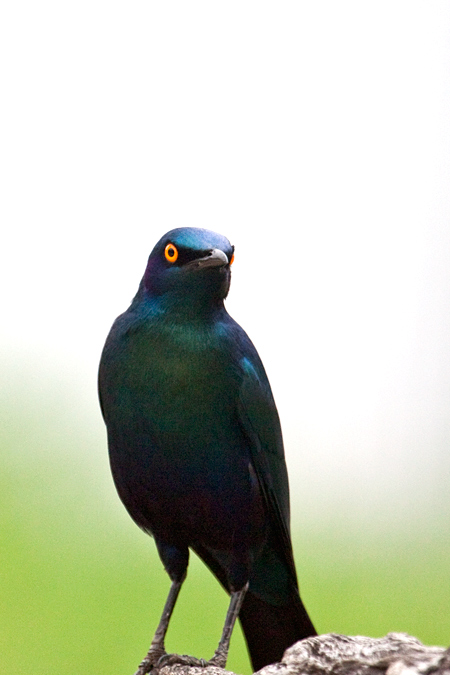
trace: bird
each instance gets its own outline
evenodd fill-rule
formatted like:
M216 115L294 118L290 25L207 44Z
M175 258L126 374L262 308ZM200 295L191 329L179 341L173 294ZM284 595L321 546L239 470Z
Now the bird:
M205 228L178 227L168 232L154 245L137 292L128 309L116 319L105 342L99 366L99 401L106 426L111 471L118 494L133 521L154 538L158 553L172 584L150 648L135 675L142 675L171 663L225 666L234 623L239 616L254 671L282 659L284 651L295 642L317 634L300 597L290 535L289 488L279 416L266 372L254 344L238 323L228 314L224 303L229 291L234 248L226 237ZM218 647L209 661L165 652L165 637L177 598L186 577L190 550L195 551L231 597Z

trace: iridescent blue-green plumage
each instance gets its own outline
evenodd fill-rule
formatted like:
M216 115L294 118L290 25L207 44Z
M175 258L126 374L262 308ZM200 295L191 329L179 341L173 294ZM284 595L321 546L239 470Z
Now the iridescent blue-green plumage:
M100 364L99 385L102 410L107 427L111 467L117 490L127 510L139 526L153 535L164 566L173 581L183 582L190 548L197 552L229 592L237 592L250 582L239 615L255 670L282 657L283 650L299 639L316 634L299 597L289 531L289 491L279 419L266 374L255 348L242 328L227 313L223 303L229 289L232 248L226 237L199 228L179 228L165 234L152 251L139 290L129 309L116 320L107 339ZM177 249L177 260L168 260L165 252L168 243Z

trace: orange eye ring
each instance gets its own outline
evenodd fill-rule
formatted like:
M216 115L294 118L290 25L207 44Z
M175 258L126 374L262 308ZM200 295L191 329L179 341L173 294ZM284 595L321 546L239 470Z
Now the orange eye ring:
M173 263L177 260L179 254L177 249L172 243L168 243L165 248L165 257L168 262Z
M231 266L233 264L235 257L234 253L233 252L229 265Z

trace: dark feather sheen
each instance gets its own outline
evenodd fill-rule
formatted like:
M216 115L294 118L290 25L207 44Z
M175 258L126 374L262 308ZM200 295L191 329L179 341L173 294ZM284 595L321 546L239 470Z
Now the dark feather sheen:
M267 377L255 347L241 327L227 314L223 302L229 290L230 264L219 263L201 270L189 263L215 250L222 251L230 262L233 250L227 239L211 231L194 228L180 228L167 233L154 248L138 292L129 309L116 320L107 339L100 364L99 387L102 410L107 427L112 474L120 497L135 523L154 536L162 561L172 580L182 580L187 564L189 547L198 553L228 592L240 590L249 580L249 588L239 615L255 670L282 657L284 650L297 640L316 633L299 597L289 529L289 493L280 423ZM166 260L163 251L168 242L178 247L180 254L175 266Z

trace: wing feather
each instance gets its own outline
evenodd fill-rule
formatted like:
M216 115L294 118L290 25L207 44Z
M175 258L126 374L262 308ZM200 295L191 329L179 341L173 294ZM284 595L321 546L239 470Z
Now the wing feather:
M293 580L297 587L297 579L290 535L290 520L288 476L285 462L282 435L278 414L267 377L261 364L261 370L245 357L241 362L245 373L240 387L238 406L240 423L249 442L253 467L258 479L272 527L272 539L289 568Z

